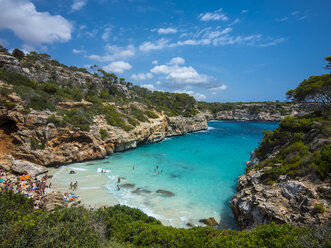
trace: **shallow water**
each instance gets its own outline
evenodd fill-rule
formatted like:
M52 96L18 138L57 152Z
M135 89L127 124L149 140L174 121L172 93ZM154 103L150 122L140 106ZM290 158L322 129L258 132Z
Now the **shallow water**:
M208 130L177 137L167 138L163 142L141 146L133 150L114 154L103 160L83 163L78 163L62 167L57 171L52 181L56 187L63 190L68 187L70 181L78 181L79 185L77 192L82 198L85 204L97 207L106 204L110 205L118 203L138 208L162 221L163 224L179 227L185 227L188 222L194 225L199 224L199 219L213 216L217 221L221 221L223 226L235 228L236 226L231 210L228 203L235 193L236 182L239 175L243 174L245 170L245 161L249 160L250 154L262 139L262 130L274 129L279 123L261 122L227 121L214 121L208 123ZM117 177L121 177L120 190L117 189ZM157 190L165 190L172 193L162 192L157 194ZM74 170L77 174L69 174L70 170ZM100 173L102 169L106 169L107 173Z

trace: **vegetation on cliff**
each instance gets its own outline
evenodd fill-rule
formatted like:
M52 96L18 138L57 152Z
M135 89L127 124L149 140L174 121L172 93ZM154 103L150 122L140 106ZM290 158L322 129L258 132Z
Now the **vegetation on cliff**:
M200 247L327 247L330 243L330 233L328 227L312 228L301 228L285 225L270 224L261 226L252 231L217 230L209 227L195 227L190 229L176 228L163 226L159 221L146 215L139 210L119 205L103 209L91 210L80 207L76 208L59 209L49 212L42 209L37 210L33 209L33 201L19 194L14 194L10 192L0 192L0 247L7 247Z
M276 102L267 101L265 102L252 102L248 103L238 102L229 102L225 103L213 102L214 103L206 102L199 102L198 109L205 112L207 111L214 115L221 111L246 110L247 110L249 114L253 115L258 114L262 112L267 112L271 114L279 113L283 115L289 114L289 110L285 107L291 105L291 103L283 102L276 101Z
M25 55L20 50L16 49L10 54L5 48L1 47L0 52L5 55L11 55L18 59L21 67L40 75L46 74L49 75L46 80L37 81L27 77L22 73L13 72L4 68L0 68L0 80L4 81L9 87L1 87L0 94L0 104L5 107L11 109L15 107L17 103L13 103L7 96L14 91L23 101L23 105L27 113L32 109L40 111L45 110L54 111L56 114L49 121L54 121L54 124L65 126L69 124L84 131L88 131L93 121L93 117L97 115L103 115L109 125L120 127L128 132L141 122L148 122L150 118L159 118L155 112L163 113L169 116L180 116L189 117L198 113L196 100L187 94L172 93L157 91L151 91L145 88L126 82L124 78L119 79L114 73L108 73L99 68L93 75L84 68L69 67L54 60L47 54L40 54L35 52L31 52ZM82 102L71 107L69 110L63 108L63 102ZM74 75L74 80L67 79L61 80L69 75ZM64 73L61 79L60 73ZM95 65L92 69L97 69Z
M312 76L305 80L294 89L287 92L287 96L298 102L309 102L314 101L319 107L314 113L302 116L288 117L281 121L279 127L272 131L265 131L263 140L259 147L255 151L255 155L261 162L255 166L256 169L267 168L264 172L262 176L263 181L268 184L272 184L281 175L287 175L293 178L300 176L305 176L313 173L318 175L322 181L330 178L331 170L331 143L330 138L331 128L331 115L330 111L331 93L331 73L318 76Z

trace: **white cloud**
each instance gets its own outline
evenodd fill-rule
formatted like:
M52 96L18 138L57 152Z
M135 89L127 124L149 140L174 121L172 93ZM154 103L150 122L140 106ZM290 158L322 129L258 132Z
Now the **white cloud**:
M162 83L159 81L156 82L157 85L161 85Z
M154 43L150 42L144 42L139 46L139 50L144 51L159 50L165 48L168 42L168 40L162 39L159 40Z
M40 45L46 43L50 44L54 42L65 42L71 39L71 33L73 29L72 24L60 15L53 16L47 12L38 12L34 4L27 0L18 0L14 1L10 0L0 0L1 9L0 22L0 29L10 29L21 39L29 46Z
M233 29L229 27L225 28L225 29L221 31L215 30L217 31L208 32L203 35L203 37L205 37L209 39L214 39L218 37L226 34L232 31Z
M153 60L152 63L153 65L157 65L158 64L158 60Z
M244 14L248 12L248 10L243 10L242 9L241 14Z
M107 41L109 39L110 33L110 31L113 29L110 27L106 27L108 28L105 28L104 32L101 37L103 40Z
M185 88L195 86L202 86L206 88L210 88L212 84L213 86L216 80L212 77L206 75L200 74L191 66L181 66L179 65L185 63L184 59L179 57L175 57L166 64L164 65L158 65L151 69L151 72L155 74L164 74L165 76L166 83L162 84L166 87L173 88Z
M216 92L212 92L212 95L216 95L217 93Z
M257 46L262 47L267 47L276 45L284 42L285 40L285 38L278 38L280 39L276 39L266 43L260 44Z
M137 80L144 80L153 78L153 74L149 72L148 73L144 73L134 74L131 76L132 79Z
M199 16L200 20L203 21L211 21L211 20L215 21L219 21L219 20L223 21L227 21L229 19L226 15L222 13L222 8L221 8L211 13L209 12L205 13L201 13Z
M238 18L236 18L233 22L228 25L228 26L232 26L240 22L240 19Z
M73 4L71 5L71 9L74 11L79 10L86 5L87 1L88 0L74 0Z
M219 90L226 90L227 88L228 87L224 84L223 84L220 86L209 89L212 90L216 91Z
M148 89L152 91L155 91L156 89L154 85L152 84L145 84L141 85L141 86Z
M133 67L128 63L123 61L115 61L117 62L113 62L103 67L102 69L108 72L122 73L126 70L129 70Z
M73 49L72 51L74 54L85 53L87 52L83 49Z
M102 56L98 55L93 55L85 56L93 60L95 60L101 62L112 61L120 59L126 59L134 56L135 54L135 49L133 45L129 45L126 47L121 47L114 45L107 44L105 48L106 48L106 55Z
M293 11L291 15L294 15L292 16L299 14L299 11L295 10L297 11Z
M173 34L177 33L177 29L173 28L160 28L159 30L158 28L158 33L161 34Z
M235 19L235 20L222 30L221 30L219 25L214 29L211 27L204 28L194 33L189 33L192 37L191 39L181 40L170 42L170 40L163 39L163 38L153 42L145 41L139 46L139 50L143 51L160 50L167 48L172 48L180 46L199 46L197 45L206 46L212 45L214 46L237 45L241 45L261 47L279 44L286 39L280 38L276 39L273 43L270 42L271 38L264 38L261 34L247 35L232 35L234 29L232 26L240 21L239 19Z
M206 96L203 94L197 92L184 90L177 90L173 92L178 93L184 93L188 94L192 96L197 100L202 100L206 99Z
M280 22L283 22L288 20L290 18L286 17L282 17L284 18L276 19L276 20Z
M176 65L185 64L185 59L181 57L175 57L171 59L168 63L170 65Z

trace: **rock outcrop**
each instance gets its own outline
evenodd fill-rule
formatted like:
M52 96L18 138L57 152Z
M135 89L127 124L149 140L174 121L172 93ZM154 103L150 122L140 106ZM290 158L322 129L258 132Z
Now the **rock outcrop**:
M23 114L17 109L10 110L0 109L0 119L5 120L12 126L14 131L11 136L16 146L13 147L12 154L16 159L29 161L40 165L49 166L103 158L111 153L135 148L140 144L151 143L160 141L169 136L180 135L190 132L202 130L208 128L206 120L202 114L198 114L191 118L187 117L168 117L164 115L157 119L151 119L149 123L142 123L131 131L127 132L120 128L108 125L102 116L95 117L94 123L89 132L77 130L69 127L57 127L52 123L48 123L48 119L53 113L49 111L32 111L28 114ZM99 129L107 130L108 136L103 140L100 135Z
M252 169L247 173L239 177L237 187L237 192L230 202L230 205L241 229L251 229L261 224L265 224L273 222L278 223L285 223L302 226L307 225L318 225L331 223L330 197L331 193L331 189L328 182L323 182L312 175L298 179L291 179L284 175L279 177L278 181L270 185L263 184L260 179L264 172L270 168L266 168L259 170ZM323 206L324 212L318 212L316 206Z
M225 110L219 111L213 114L208 112L205 113L205 117L209 120L234 120L257 121L280 121L287 116L294 116L298 114L302 115L310 112L314 108L314 104L298 104L286 103L288 104L280 103L247 103L243 104L239 103L233 106L232 110Z
M22 174L29 174L34 177L47 172L47 169L44 167L34 163L26 161L20 160L15 160L13 159L12 161L11 170L17 173Z

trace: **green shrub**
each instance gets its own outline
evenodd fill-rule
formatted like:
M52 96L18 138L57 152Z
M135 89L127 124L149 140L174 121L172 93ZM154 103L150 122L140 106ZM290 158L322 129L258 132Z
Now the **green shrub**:
M319 177L323 180L324 180L328 177L331 172L331 145L326 145L322 147L321 151L316 153L314 161L318 168L317 170Z
M66 126L66 123L58 117L57 118L54 114L52 115L47 118L47 123L52 123L56 126L62 127Z
M10 84L20 86L24 86L35 89L39 86L38 85L36 82L30 80L26 77L16 73L9 72L3 71L5 70L0 69L0 80L2 80Z
M135 119L131 117L128 117L128 120L129 124L130 124L135 127L136 126L140 124L140 122Z
M330 237L330 230L328 226L309 228L303 228L286 225L279 225L275 224L261 225L254 229L249 231L219 230L208 227L196 227L188 229L164 226L156 219L145 214L140 210L118 205L104 209L90 210L80 207L76 208L56 209L50 212L41 209L37 210L33 209L33 200L27 198L20 194L15 194L11 192L0 192L0 241L1 247L188 247L192 248L217 247L315 247L327 247Z
M48 95L39 95L35 96L32 96L29 101L28 107L33 109L36 110L43 110L47 109L51 110L55 110L55 106L52 104L47 96Z
M1 96L5 96L5 97L12 93L13 91L10 89L6 87L1 87L0 90L0 94Z
M6 107L6 108L10 110L16 107L16 104L15 103L6 101L0 100L0 105L2 105Z
M148 122L148 120L146 116L145 116L143 111L142 111L137 107L133 105L131 105L130 108L131 114L135 116L139 121L144 122Z
M38 142L38 141L32 138L31 137L30 142L31 150L38 150L42 149L41 150L45 149L45 144L41 143L40 145Z
M319 204L315 204L314 209L315 212L318 213L324 213L325 211L325 209L323 205Z
M104 129L100 129L99 132L102 140L104 140L108 134L106 130Z
M144 112L146 113L145 114L150 118L156 119L160 117L159 116L153 112L148 110Z
M90 130L90 126L92 123L92 115L91 117L89 110L88 112L88 108L74 108L70 110L64 110L60 113L63 115L64 115L63 120L64 121L83 131L88 131Z

